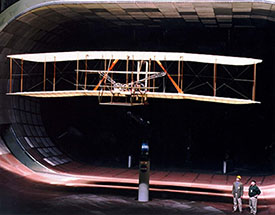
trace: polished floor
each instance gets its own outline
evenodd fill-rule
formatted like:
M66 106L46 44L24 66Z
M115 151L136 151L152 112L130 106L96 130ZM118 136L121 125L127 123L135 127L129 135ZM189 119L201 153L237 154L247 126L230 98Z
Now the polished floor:
M137 195L138 173L138 169L123 169L94 166L84 166L76 163L60 167L46 173L34 172L23 165L9 153L3 153L0 157L0 215L19 215L78 214L82 215L90 214L94 215L129 214L204 214L232 214L232 198L230 192L235 176L212 174L207 174L184 172L152 171L150 181L150 201L147 203L139 203L136 199ZM258 214L262 215L267 214L275 214L275 209L274 202L275 197L274 192L275 181L274 176L257 177L249 176L243 176L242 180L245 185L244 208L244 214L248 214L247 195L247 191L249 183L252 178L257 180L259 185L263 192L259 199L259 210Z
M87 188L69 187L48 185L43 183L35 183L23 177L1 169L0 187L1 191L0 204L0 215L44 215L48 214L55 215L69 214L76 215L84 215L88 214L95 215L117 215L162 214L186 214L195 215L200 214L204 215L223 214L231 214L232 205L230 202L212 201L211 199L202 201L199 197L195 196L191 197L189 195L188 199L180 198L172 193L168 194L152 191L150 201L146 203L139 203L136 199L136 190L128 191L117 189L107 188ZM260 204L258 214L273 214L269 206ZM244 204L244 214L249 214L247 205Z

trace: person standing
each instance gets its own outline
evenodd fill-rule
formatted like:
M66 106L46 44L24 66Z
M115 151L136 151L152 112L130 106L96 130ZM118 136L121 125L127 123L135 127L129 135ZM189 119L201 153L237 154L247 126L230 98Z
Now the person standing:
M233 212L236 212L237 210L237 206L239 209L240 213L242 213L242 204L243 188L243 184L241 182L241 176L238 175L236 178L236 180L233 184L232 190L233 198Z
M252 180L250 185L248 195L249 193L249 201L250 213L253 213L251 214L256 215L257 211L257 200L258 196L262 193L261 192L257 185L256 186L256 181L254 180Z

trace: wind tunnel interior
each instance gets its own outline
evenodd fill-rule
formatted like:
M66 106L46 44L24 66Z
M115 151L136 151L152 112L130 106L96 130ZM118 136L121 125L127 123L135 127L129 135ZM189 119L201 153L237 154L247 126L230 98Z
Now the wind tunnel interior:
M149 105L134 107L125 107L103 106L98 104L98 98L91 97L43 99L13 98L14 111L21 110L17 118L32 118L31 114L34 113L42 132L47 138L48 146L53 146L56 154L63 154L59 159L65 163L73 160L92 165L103 165L117 167L127 167L127 157L131 154L137 167L142 140L147 139L149 143L152 168L162 170L194 170L221 171L223 159L227 158L230 171L263 174L272 172L272 111L274 56L274 39L273 24L246 28L208 28L202 25L182 24L176 20L160 20L160 26L140 25L131 25L115 26L103 20L90 20L84 18L75 20L68 20L61 25L57 25L42 36L35 45L26 52L89 50L110 50L155 51L184 52L246 57L263 59L263 63L257 67L257 81L256 100L261 101L261 105L230 105L179 100L149 100ZM25 132L23 140L33 149L28 142L35 142L32 132ZM25 123L14 123L15 130L27 130ZM145 122L150 121L145 126L134 118L142 118ZM75 65L70 65L65 71L75 71ZM62 89L67 84L60 82L56 87ZM36 151L46 157L48 152L44 150ZM250 95L252 89L244 87L246 94ZM25 86L31 86L30 80L26 79ZM35 103L29 106L22 103Z
M222 161L227 157L230 171L271 172L272 168L268 149L271 143L272 133L271 122L272 109L269 101L272 96L271 91L272 80L267 77L272 77L272 62L273 50L269 47L270 36L265 29L215 29L179 27L172 29L166 28L162 29L131 27L116 28L107 30L100 27L86 27L77 25L68 36L55 44L63 50L117 50L160 51L201 53L217 54L232 56L243 56L263 59L264 63L258 67L257 86L257 99L263 103L259 105L247 105L241 106L214 104L193 101L149 100L149 106L133 107L114 107L98 105L98 98L43 99L40 101L43 120L48 133L56 143L58 147L71 157L85 163L126 167L128 156L132 156L134 160L134 166L138 164L141 143L145 138L149 140L152 165L152 169L180 169L184 170L201 169L212 171L218 171L222 169ZM129 114L137 118L141 118L145 121L149 121L150 125L145 126L135 120ZM70 27L75 25L71 22Z

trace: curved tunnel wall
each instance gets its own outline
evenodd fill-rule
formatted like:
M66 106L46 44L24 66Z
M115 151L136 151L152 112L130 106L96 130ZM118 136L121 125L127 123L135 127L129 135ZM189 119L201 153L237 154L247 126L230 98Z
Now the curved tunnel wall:
M72 160L58 150L48 136L41 119L39 101L33 99L17 97L9 97L4 94L7 92L9 77L9 63L6 57L9 54L35 52L61 51L67 48L78 49L72 44L67 47L58 46L57 41L62 40L68 33L72 33L70 23L91 22L93 27L92 31L102 28L122 28L125 26L131 26L135 28L142 26L161 29L170 26L171 23L175 23L173 26L215 28L250 27L262 28L268 26L273 26L272 22L275 21L275 6L270 2L237 2L227 3L220 2L214 3L193 2L185 3L184 1L172 3L154 2L135 1L135 3L128 1L101 3L96 3L92 1L31 1L21 0L3 12L0 16L0 109L0 124L4 127L9 127L3 136L10 148L20 161L35 170L41 171L48 167L53 167L68 163ZM15 80L13 85L18 86ZM31 82L25 82L26 86Z
M37 171L48 170L47 166L49 167L53 167L70 162L72 160L66 156L59 150L55 146L48 136L44 127L43 124L40 113L40 106L38 101L33 99L24 99L15 97L12 102L13 104L13 109L10 113L10 117L13 117L13 122L9 129L4 133L3 138L15 156L24 164L32 169Z

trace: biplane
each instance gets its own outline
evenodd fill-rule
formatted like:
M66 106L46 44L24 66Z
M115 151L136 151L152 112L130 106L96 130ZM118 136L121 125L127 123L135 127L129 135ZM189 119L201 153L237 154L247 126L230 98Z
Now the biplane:
M185 53L167 52L114 51L74 51L72 52L40 53L28 54L16 54L7 56L10 60L10 76L9 91L6 95L14 95L45 98L54 97L97 96L100 104L109 105L143 105L148 103L148 99L188 99L200 101L233 104L255 104L261 102L255 101L256 85L256 65L263 60L240 57L233 57L214 55ZM219 71L218 66L243 67L245 66L252 67L252 76L251 80L244 80L250 82L252 92L250 97L238 98L229 97L218 94L217 81L222 82L218 75ZM184 67L186 63L191 63L206 64L211 66L211 81L206 82L211 89L211 93L207 95L192 93L186 93L184 87L185 78ZM30 88L33 90L24 89L24 75L26 68L22 66L24 61L41 64L41 88ZM56 89L57 81L57 63L62 62L73 62L74 68L70 69L74 77L70 82L74 88L68 90ZM14 61L18 66L17 72L13 71ZM95 62L99 62L99 66L95 64L89 65L90 61ZM174 66L168 67L166 62L174 63ZM13 80L16 76L19 80L16 82ZM239 81L240 79L230 78L234 81ZM49 82L51 86L45 86ZM15 83L21 86L16 87ZM58 76L62 75L62 71Z

